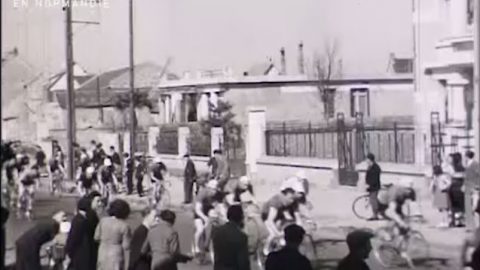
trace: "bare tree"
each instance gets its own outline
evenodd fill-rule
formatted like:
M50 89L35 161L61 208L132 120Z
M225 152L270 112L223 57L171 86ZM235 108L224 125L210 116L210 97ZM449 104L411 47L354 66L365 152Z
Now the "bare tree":
M337 79L341 77L342 67L342 62L338 55L338 44L336 40L330 41L325 43L324 53L321 55L315 54L313 62L313 69L315 78L318 82L317 86L319 94L321 101L324 105L324 109L323 111L325 121L331 116L332 110L335 102L335 92L331 87L331 82L333 79Z

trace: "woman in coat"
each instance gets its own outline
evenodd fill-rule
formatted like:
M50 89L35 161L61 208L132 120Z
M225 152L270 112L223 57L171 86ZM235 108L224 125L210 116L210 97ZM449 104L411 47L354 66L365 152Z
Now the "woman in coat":
M94 191L85 196L85 197L89 199L91 204L90 210L86 212L86 216L88 225L87 231L90 244L91 257L92 259L90 262L90 269L95 269L97 264L98 246L98 242L95 241L94 238L96 228L99 222L98 211L100 211L101 205L101 195L98 191Z
M124 270L128 268L128 264L131 236L131 232L129 227L125 220L127 219L130 213L130 208L128 203L123 200L117 199L111 203L108 211L110 216L101 219L99 224L95 232L95 240L99 241L98 259L97 266L97 270Z
M438 209L442 216L442 222L437 226L442 228L444 227L448 227L448 222L449 214L448 212L450 203L449 200L448 191L451 183L450 176L444 173L441 166L437 165L433 167L433 176L432 180L430 184L430 189L433 195L433 206Z
M67 240L65 250L66 253L70 259L69 270L89 270L91 265L92 255L91 249L92 247L90 243L88 231L88 227L87 212L91 210L91 202L88 198L84 197L78 201L77 208L77 213L72 221L71 228Z

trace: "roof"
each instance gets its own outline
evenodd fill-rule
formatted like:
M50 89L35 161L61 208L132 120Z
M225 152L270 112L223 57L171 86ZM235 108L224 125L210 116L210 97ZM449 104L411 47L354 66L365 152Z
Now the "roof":
M98 75L92 76L87 80L83 82L81 86L79 87L78 91L92 90L96 90L99 85L100 90L105 88L108 87L112 80L113 80L126 72L128 72L129 68L128 67L124 67L124 68L117 69L105 72Z
M269 63L265 62L266 63L260 63L253 66L247 71L249 77L250 76L257 76L268 75L273 68L275 67L273 63Z
M66 90L66 84L67 84L65 76L66 74L66 70L62 70L49 78L46 88L49 91L59 91ZM75 63L74 66L74 84L78 86L77 87L87 81L93 77L93 75L87 73L82 67Z
M166 71L166 80L178 80L179 78L176 74L170 73L163 67L151 62L147 62L135 66L134 72L135 82L135 88L151 88L158 85L163 79ZM114 89L128 89L130 86L130 75L128 67L125 72L114 79L109 83L108 87Z
M187 79L169 82L163 82L156 88L161 92L170 89L180 88L183 89L191 87L208 87L221 86L226 87L230 86L245 87L253 85L263 85L268 84L273 86L278 85L317 85L319 80L310 79L304 75L264 75L262 76L248 76L228 78L214 78L192 79ZM413 74L387 74L385 75L357 76L353 76L346 78L338 79L329 81L334 85L350 84L381 83L404 83L409 84L413 83Z

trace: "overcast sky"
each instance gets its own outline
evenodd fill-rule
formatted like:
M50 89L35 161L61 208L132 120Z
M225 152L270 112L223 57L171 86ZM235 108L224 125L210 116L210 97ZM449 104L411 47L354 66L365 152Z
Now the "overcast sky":
M389 54L412 55L412 28L411 1L405 0L135 0L135 62L152 61L162 65L168 57L172 57L172 70L180 74L186 70L232 67L236 73L240 73L257 63L266 61L270 57L278 63L280 46L286 48L288 72L292 74L297 73L297 46L300 41L304 42L306 60L310 62L315 51L322 53L325 42L337 39L345 74L377 74L386 72ZM57 72L64 66L65 52L64 15L60 7L37 7L34 0L30 0L28 8L13 8L14 0L2 0L2 52L17 46L22 56L36 66L51 72ZM108 0L109 8L78 8L74 10L74 20L100 20L101 26L74 25L74 55L77 62L91 72L97 72L128 65L128 0Z

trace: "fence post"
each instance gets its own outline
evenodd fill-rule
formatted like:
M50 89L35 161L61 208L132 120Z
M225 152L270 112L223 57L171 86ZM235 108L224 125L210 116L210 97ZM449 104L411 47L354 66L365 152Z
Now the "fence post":
M397 126L397 122L394 122L394 148L395 152L394 150L395 158L395 163L398 163L398 151L399 153L398 144L398 138L397 131L398 133Z
M283 122L283 142L284 156L287 156L286 141L286 124L287 123Z
M312 157L312 133L311 122L309 122L308 130L309 144L309 157Z

